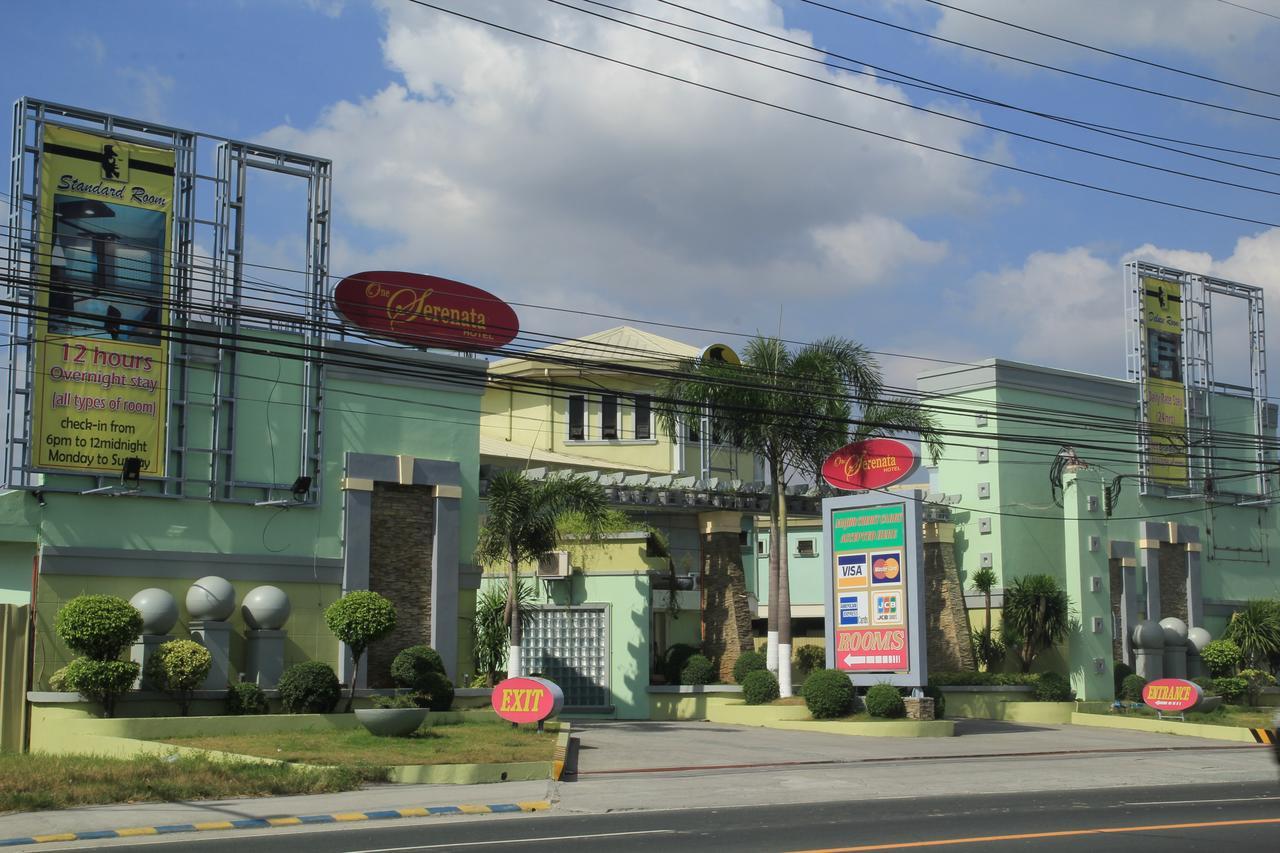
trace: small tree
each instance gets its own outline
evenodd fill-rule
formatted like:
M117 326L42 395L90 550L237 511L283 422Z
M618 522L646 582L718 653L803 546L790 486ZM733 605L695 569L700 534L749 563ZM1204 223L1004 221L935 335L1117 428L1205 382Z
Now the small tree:
M1070 631L1070 602L1066 592L1051 575L1035 574L1016 579L1005 592L1002 631L1009 646L1017 652L1023 673L1029 672L1033 661L1041 652L1063 641Z
M1241 650L1244 663L1251 668L1269 668L1270 658L1280 655L1280 601L1260 599L1248 601L1244 609L1233 614L1223 634L1223 638L1235 642Z
M474 648L473 653L477 674L483 674L489 687L494 685L496 673L500 672L506 663L510 641L508 625L505 618L506 603L508 596L506 582L491 585L481 590L477 598L475 619L473 623ZM526 620L533 605L534 592L530 586L520 582L516 590L517 611L522 622Z
M119 660L120 655L140 636L143 625L142 615L129 602L116 596L104 595L84 595L73 598L60 609L55 618L55 630L60 639L72 650L85 656L76 659L62 671L65 686L101 703L105 717L114 717L116 698L130 688L137 679L140 668L136 662Z
M1210 676L1216 678L1233 676L1241 666L1243 662L1242 650L1235 642L1225 639L1220 639L1208 643L1201 652L1201 660L1209 672Z
M353 703L359 663L369 645L386 636L394 630L397 620L394 606L383 595L367 590L358 590L347 593L328 607L325 612L325 621L331 632L349 648L354 660L348 697L345 711L350 711Z
M984 595L984 609L985 619L983 627L972 632L972 639L976 656L987 671L994 671L1000 667L1004 660L1007 650L1003 641L995 635L992 623L992 593L996 580L995 571L988 566L977 570L971 577L971 587Z
M201 685L212 667L212 656L206 648L195 641L178 639L163 643L147 663L146 677L159 688L173 695L179 706L182 716L188 716L194 691Z

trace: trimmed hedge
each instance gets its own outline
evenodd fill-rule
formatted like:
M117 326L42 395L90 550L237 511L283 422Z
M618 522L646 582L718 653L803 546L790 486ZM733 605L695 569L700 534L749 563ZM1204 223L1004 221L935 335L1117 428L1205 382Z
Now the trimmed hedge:
M855 699L855 691L847 675L836 670L828 669L819 669L810 674L803 684L803 692L806 705L811 715L816 719L831 719L844 716L852 710Z
M868 713L873 717L892 718L900 718L905 716L906 710L904 701L898 689L887 683L872 685L868 690L863 700L864 705Z
M251 682L237 682L229 686L226 696L226 714L231 715L252 715L268 713L269 707L264 692L255 684Z
M288 713L330 713L340 697L340 688L336 675L329 665L319 661L309 661L292 665L285 670L278 685L283 710Z
M1122 683L1119 698L1125 701L1134 702L1138 702L1142 701L1142 691L1148 681L1141 676L1136 674L1131 674L1124 679Z
M681 672L689 658L699 653L698 647L682 643L677 643L668 648L662 667L662 672L668 684L681 684Z
M767 704L779 698L780 692L777 676L767 670L759 669L748 673L741 683L744 700L747 705L758 705Z
M1036 673L995 673L975 671L961 671L959 672L938 672L930 673L929 684L937 687L952 686L1034 686L1039 677Z
M767 670L765 655L755 651L746 651L741 653L734 665L732 673L734 682L740 685L745 685L744 681L748 675L754 672Z
M684 685L703 685L715 683L717 671L708 658L700 654L694 654L688 658L680 672L680 683Z
M55 629L59 638L73 651L97 661L112 661L119 657L140 636L143 626L143 616L126 600L117 596L97 594L76 596L61 607L55 617Z
M1064 676L1054 672L1046 672L1041 674L1035 686L1035 696L1037 701L1046 702L1064 702L1074 700L1074 695L1070 683Z

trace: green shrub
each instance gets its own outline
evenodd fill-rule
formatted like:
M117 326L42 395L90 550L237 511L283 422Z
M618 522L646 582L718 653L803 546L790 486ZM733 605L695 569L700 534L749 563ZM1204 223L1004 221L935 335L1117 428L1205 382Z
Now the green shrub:
M1191 681L1201 687L1206 696L1213 695L1217 695L1213 678L1201 676L1191 679Z
M688 658L680 672L680 683L684 685L704 685L714 683L716 679L717 673L710 660L702 654L694 654Z
M231 715L255 715L268 713L269 707L264 692L255 684L251 682L237 682L229 686L226 696L226 714Z
M780 693L777 677L766 669L760 669L748 673L742 682L742 690L745 703L749 705L760 705L769 703L779 698Z
M373 707L381 709L404 709L417 708L421 707L415 695L407 694L397 694L392 696L378 695L373 696L369 699Z
M212 666L212 656L206 648L195 641L179 639L161 644L148 661L145 676L148 681L157 688L173 695L179 706L182 716L188 716L193 692L204 682Z
M143 625L142 615L125 599L110 595L81 595L70 600L56 613L55 628L58 636L70 649L91 659L101 661L115 660L140 637Z
M802 673L806 675L824 667L826 654L824 646L816 645L804 645L797 648L795 655L795 666Z
M1125 701L1132 702L1138 702L1142 701L1142 690L1146 686L1147 680L1141 676L1136 674L1131 674L1124 679L1122 683L1119 698Z
M732 673L733 680L736 684L743 685L746 677L753 672L766 670L766 656L756 651L746 651L741 653L734 665Z
M682 671L686 662L694 655L699 654L699 649L691 645L678 643L671 646L667 651L663 664L662 671L668 684L680 684Z
M810 674L804 683L803 694L807 708L814 719L831 719L844 716L850 712L855 700L854 688L847 675L839 671L831 669L819 669Z
M453 685L443 673L431 672L422 679L414 690L413 697L419 707L426 707L435 712L443 712L451 709L455 696L455 690Z
M1246 681L1246 695L1249 706L1259 706L1262 689L1276 685L1276 680L1270 673L1256 669L1245 669L1240 671L1239 676Z
M82 657L74 660L64 669L64 679L66 687L100 703L106 717L113 717L117 697L130 689L139 676L140 665L132 661L109 660L101 661Z
M444 663L438 652L426 645L416 645L404 649L393 659L390 669L392 680L399 686L415 691L424 690L431 674L445 675Z
M1035 686L1035 696L1037 701L1046 702L1064 702L1074 700L1074 695L1070 683L1065 677L1055 672L1046 672L1041 674Z
M863 703L868 713L873 717L898 718L905 716L906 711L904 702L900 693L896 687L886 683L880 683L870 687L863 699Z
M1241 649L1234 641L1227 639L1220 639L1208 643L1201 652L1201 659L1211 676L1215 678L1233 675L1243 662Z
M1001 638L987 626L971 631L971 642L976 660L983 665L988 672L994 672L1000 669L1003 665L1007 655L1007 647Z
M354 660L346 710L350 711L353 702L359 662L368 645L390 634L395 628L397 621L396 611L390 601L378 593L368 590L356 590L347 593L327 607L324 614L326 624L335 637L348 646Z
M295 664L287 668L281 677L278 687L283 710L288 713L330 713L339 699L341 690L336 676L329 665L319 661L310 661Z
M1027 685L1034 686L1038 680L1038 675L1029 673L1012 673L968 671L958 672L932 672L929 676L929 684L937 687L952 686L1020 686Z
M1214 679L1214 687L1216 692L1223 697L1224 702L1230 704L1238 704L1239 700L1246 695L1249 686L1247 679L1241 676L1226 676Z
M66 681L66 675L68 667L64 666L50 675L48 682L48 686L51 691L62 692L71 690Z
M1127 663L1120 661L1113 662L1113 696L1119 698L1121 694L1121 690L1124 679L1133 673L1133 669Z
M1234 641L1239 647L1245 664L1254 668L1266 666L1271 657L1280 655L1280 601L1268 599L1250 600L1243 609L1233 614L1223 633L1223 639Z

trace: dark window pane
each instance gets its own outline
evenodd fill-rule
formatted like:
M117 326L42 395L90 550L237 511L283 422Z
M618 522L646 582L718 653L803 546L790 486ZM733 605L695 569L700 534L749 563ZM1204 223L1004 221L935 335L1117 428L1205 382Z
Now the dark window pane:
M585 440L585 397L578 395L569 396L569 440Z
M651 399L649 395L637 395L635 399L635 438L640 440L652 438L651 415Z
M601 396L601 438L606 439L618 439L618 399L616 395L607 394Z

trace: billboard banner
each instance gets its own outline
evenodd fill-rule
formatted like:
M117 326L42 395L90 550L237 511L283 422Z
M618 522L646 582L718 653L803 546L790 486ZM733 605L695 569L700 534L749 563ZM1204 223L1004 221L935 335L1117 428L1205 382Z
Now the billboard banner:
M1146 428L1149 478L1160 484L1186 488L1188 481L1186 391L1183 369L1183 309L1181 283L1143 276L1141 282L1146 354L1146 375L1142 384L1147 417Z
M829 666L851 674L857 684L869 684L882 681L907 686L924 685L923 594L918 502L871 494L824 500L824 527L831 554L826 594L828 622Z
M139 458L142 476L165 476L167 451L166 438L170 259L175 157L172 150L123 141L107 136L51 125L45 127L41 150L33 418L31 430L31 464L35 469L87 474L120 472L125 459Z

